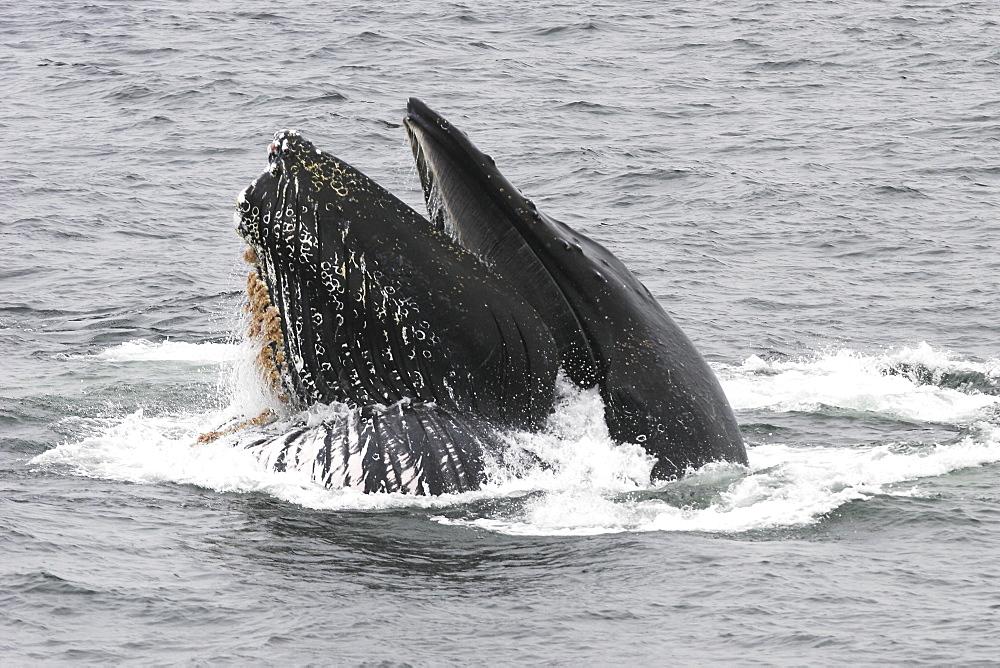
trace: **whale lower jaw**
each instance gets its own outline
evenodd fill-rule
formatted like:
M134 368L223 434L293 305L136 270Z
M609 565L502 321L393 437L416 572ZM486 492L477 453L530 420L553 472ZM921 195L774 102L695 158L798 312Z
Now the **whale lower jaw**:
M606 247L542 212L500 173L493 158L479 150L463 132L418 100L410 98L404 123L428 206L438 226L503 279L537 311L555 341L563 370L579 387L599 386L605 406L605 420L614 441L638 443L658 460L652 473L656 479L670 479L711 461L729 461L747 465L747 456L735 415L716 376L696 347L636 276Z
M308 474L317 483L329 489L351 489L366 493L378 492L429 495L464 492L478 489L484 479L484 456L500 452L502 445L501 437L483 422L428 402L401 401L389 407L373 406L348 410L313 425L304 424L278 435L259 438L244 445L266 466L279 472L298 471Z

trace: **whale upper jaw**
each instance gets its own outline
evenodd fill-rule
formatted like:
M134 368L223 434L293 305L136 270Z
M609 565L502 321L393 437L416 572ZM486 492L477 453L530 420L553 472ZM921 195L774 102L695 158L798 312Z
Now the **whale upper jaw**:
M319 251L320 223L317 213L320 204L338 198L333 192L344 189L343 180L355 177L349 169L321 151L296 131L287 129L276 132L267 148L268 167L239 194L234 219L236 230L250 246L245 258L252 266L247 285L250 338L262 344L258 359L264 375L276 392L297 406L343 398L329 394L318 383L318 371L331 365L333 352L306 340L302 335L304 321L321 321L325 314L305 300L302 285L321 283L324 275Z
M341 402L352 406L391 405L402 399L434 401L459 410L468 409L502 427L524 428L538 426L549 413L557 362L550 335L537 313L504 281L487 269L472 253L435 229L426 219L353 166L319 149L294 131L280 131L268 146L269 168L244 190L238 201L238 231L251 246L271 303L280 314L285 366L279 375L284 391L302 404Z

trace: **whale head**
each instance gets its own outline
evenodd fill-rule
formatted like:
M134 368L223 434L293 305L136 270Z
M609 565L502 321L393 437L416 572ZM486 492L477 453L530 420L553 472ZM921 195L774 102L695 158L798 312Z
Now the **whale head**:
M516 427L537 425L549 411L556 367L551 334L532 307L474 256L362 172L312 144L295 131L278 131L268 148L268 168L238 196L235 226L250 246L245 257L253 266L248 282L251 339L260 344L259 364L277 392L298 405L339 402L353 407L377 404L388 406L400 400L429 401L477 414L497 424Z

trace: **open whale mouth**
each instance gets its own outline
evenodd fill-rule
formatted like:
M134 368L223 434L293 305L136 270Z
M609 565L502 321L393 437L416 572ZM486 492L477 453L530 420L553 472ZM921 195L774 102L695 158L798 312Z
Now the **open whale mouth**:
M474 256L437 231L422 216L357 169L329 153L322 152L294 131L278 132L268 147L269 168L245 189L238 201L236 229L251 246L261 285L252 280L248 290L263 333L282 334L264 340L283 349L263 356L275 369L281 388L300 405L339 402L354 407L376 404L389 405L402 399L443 402L501 418L513 426L537 423L544 411L530 405L529 395L541 391L540 361L516 365L509 358L542 357L551 337L533 310L507 285L486 270ZM484 382L479 379L494 364L499 377ZM504 401L486 400L495 393L504 394ZM537 347L524 341L539 338Z
M385 319L401 307L391 302L394 289L368 262L363 251L352 246L351 227L379 216L391 217L399 213L381 201L381 188L353 167L320 150L294 130L277 131L267 148L268 168L239 195L235 220L237 231L251 245L245 257L254 267L247 284L250 337L262 345L258 359L265 376L274 388L300 408L316 403L345 403L352 407L377 403L389 405L406 394L388 385L405 383L393 377L387 383L377 378L379 365L369 349L373 332L372 310ZM403 329L403 337L413 336L413 328Z
M369 337L377 324L371 318L373 301L381 297L380 318L401 307L392 300L393 287L367 261L364 253L352 246L351 225L373 224L376 217L396 219L404 214L384 201L389 194L355 168L322 151L294 130L278 131L267 147L268 168L239 195L235 217L237 232L251 245L246 258L254 267L247 284L251 339L262 345L258 358L265 377L278 394L303 407L316 403L343 402L353 406L375 402L389 405L408 393L398 391L404 381L394 378L382 382L367 339L358 340L356 333ZM412 328L404 330L404 338L412 333Z
M553 407L555 376L560 366L579 387L599 386L610 436L620 442L639 443L658 460L654 475L665 478L711 460L747 461L738 426L715 375L684 333L622 262L597 242L537 210L464 134L417 99L411 99L404 122L432 220L428 221L361 172L317 148L294 131L279 131L268 147L268 168L239 196L237 230L251 246L246 258L254 267L247 284L251 338L260 344L259 362L272 386L297 406L342 403L352 418L303 431L295 456L319 448L325 476L335 458L349 468L368 465L365 489L421 489L422 471L451 472L426 489L465 488L477 475L455 477L452 472L478 470L481 453L492 450L498 429L538 429ZM287 456L294 440L278 439L275 446ZM332 460L335 441L348 449ZM372 451L383 468L371 468Z

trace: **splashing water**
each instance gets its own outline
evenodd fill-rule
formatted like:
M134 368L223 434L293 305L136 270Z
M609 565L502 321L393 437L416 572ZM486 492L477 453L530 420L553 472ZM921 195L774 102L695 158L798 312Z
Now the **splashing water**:
M427 498L393 494L365 495L352 490L328 490L313 482L305 472L267 470L250 451L238 446L247 434L232 434L213 443L192 445L198 434L225 422L280 406L259 380L249 347L229 344L135 341L111 348L95 356L97 362L141 364L175 362L179 372L194 363L220 363L230 402L214 412L151 416L140 410L125 416L90 420L87 433L79 440L62 444L34 458L33 465L88 476L150 484L191 484L224 492L261 492L308 508L333 510L398 508L431 509L434 521L515 534L576 535L628 531L694 531L733 532L811 524L845 503L879 494L905 495L917 493L919 479L1000 461L1000 428L990 416L1000 398L988 392L988 381L998 376L996 361L970 362L923 345L875 356L845 350L799 361L766 361L754 356L741 365L716 368L736 410L810 411L827 406L894 418L965 425L954 442L926 445L901 443L832 447L822 444L749 444L750 467L719 463L708 465L676 481L659 484L650 482L651 459L638 445L612 443L603 419L603 405L597 390L580 390L561 379L558 406L542 432L509 434L510 456L488 466L487 482L476 492ZM986 392L971 386L947 387L927 381L946 379L956 371L987 380ZM499 498L510 503L485 503Z

